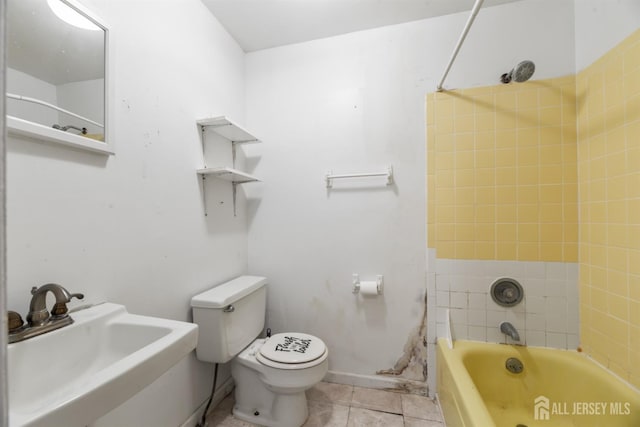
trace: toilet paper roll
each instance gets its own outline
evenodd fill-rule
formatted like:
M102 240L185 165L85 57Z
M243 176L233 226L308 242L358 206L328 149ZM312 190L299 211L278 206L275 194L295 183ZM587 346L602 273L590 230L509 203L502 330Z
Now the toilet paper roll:
M362 295L371 296L375 296L379 295L378 283L375 281L361 281L360 284L360 292Z

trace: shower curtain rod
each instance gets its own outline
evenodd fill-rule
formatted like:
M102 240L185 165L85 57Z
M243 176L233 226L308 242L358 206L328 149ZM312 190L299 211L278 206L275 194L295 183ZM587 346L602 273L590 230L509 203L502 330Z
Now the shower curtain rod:
M452 54L450 58L449 62L441 79L437 86L437 91L443 91L443 84L452 66L471 26L474 20L482 5L484 0L476 0L462 33Z
M104 128L104 125L82 116L77 114L61 108L47 102L38 99L10 93L6 93L7 98L33 103L47 107L77 118L99 127Z

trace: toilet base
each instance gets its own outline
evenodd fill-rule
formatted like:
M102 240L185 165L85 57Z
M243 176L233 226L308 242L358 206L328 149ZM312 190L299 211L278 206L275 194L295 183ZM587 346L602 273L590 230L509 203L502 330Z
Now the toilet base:
M245 406L237 402L233 409L233 416L244 421L269 427L299 427L303 425L308 417L308 407L305 392L293 393L295 394L278 395L271 401L271 409L263 406L262 410Z
M256 424L271 427L299 427L303 425L308 417L308 407L305 391L312 387L320 381L328 369L328 364L326 358L317 367L292 371L278 370L262 364L256 360L256 345L261 345L263 340L256 340L254 344L242 351L231 363L231 372L236 386L234 394L235 400L233 414L236 418Z

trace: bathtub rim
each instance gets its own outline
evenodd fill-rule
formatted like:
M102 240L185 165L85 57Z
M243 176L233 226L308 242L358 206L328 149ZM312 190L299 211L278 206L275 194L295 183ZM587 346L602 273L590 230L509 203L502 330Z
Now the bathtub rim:
M440 402L441 409L444 420L447 426L452 420L453 414L449 414L449 420L447 420L447 414L445 410L447 406L447 400L452 398L458 408L458 417L463 417L459 410L460 404L464 406L464 411L467 417L473 416L474 422L487 427L496 427L495 423L471 376L464 365L463 358L454 353L455 349L455 340L453 348L449 348L448 343L446 338L437 338L437 344L438 364L437 368L438 374L438 398ZM441 369L445 368L444 364L452 379L455 389L449 391L452 395L445 394L441 383Z
M473 411L474 418L470 425L478 425L490 427L497 427L481 395L465 365L465 359L471 349L466 346L491 346L495 351L495 347L524 347L543 352L564 353L586 365L591 367L598 376L608 379L622 388L623 393L631 392L637 396L629 401L637 402L640 397L640 389L621 377L585 352L573 350L534 346L519 346L511 344L496 343L470 340L455 340L452 349L445 338L439 337L436 342L437 346L438 399L442 401L443 393L441 381L441 370L446 367L450 371L452 367L458 369L455 375L451 374L456 391L460 395L460 385L467 386L467 390L462 391L464 397L462 401L466 411L469 412L469 405L474 412L479 403L481 407L486 413L491 421L481 420L481 424L476 424L478 419ZM445 422L447 422L445 407L441 401L441 406ZM456 348L456 344L462 344L462 348ZM459 412L456 416L459 420L461 416ZM459 426L459 422L452 425Z

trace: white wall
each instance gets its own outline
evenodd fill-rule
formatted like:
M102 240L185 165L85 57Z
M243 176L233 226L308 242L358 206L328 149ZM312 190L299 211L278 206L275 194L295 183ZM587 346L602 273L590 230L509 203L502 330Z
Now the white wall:
M34 98L57 105L57 97L56 86L17 70L11 68L7 68L7 92L17 95ZM33 103L7 98L7 114L19 118L50 126L57 122L58 115L55 110Z
M97 155L60 146L10 137L8 144L8 308L27 314L30 287L52 282L61 284L71 291L85 293L87 302L109 301L126 305L132 313L190 321L190 296L247 270L246 216L242 208L235 219L229 209L204 217L200 182L194 170L201 166L202 157L195 119L221 113L244 120L244 54L199 0L127 1L93 0L84 3L111 25L115 44L114 121L115 156ZM137 405L125 405L95 425L179 426L209 395L213 366L188 357L161 379L164 387L152 387L137 397ZM219 187L207 186L210 202L231 192L230 186Z
M64 84L56 86L58 102L58 106L72 112L76 113L99 123L105 124L104 105L104 94L105 92L104 79L94 79ZM104 134L104 129L80 119L73 117L63 113L59 113L58 123L62 125L67 125L71 124L80 127L86 127L89 134Z
M325 339L331 352L330 371L373 376L377 370L391 368L403 352L406 339L420 323L426 286L425 213L425 94L434 90L469 14L462 13L247 54L247 123L266 140L258 149L262 157L255 162L255 174L264 178L264 185L250 188L249 265L251 272L270 277L269 322L274 331L297 330L309 332ZM536 79L571 74L574 70L573 3L550 0L530 0L481 10L444 87L453 88L496 84L500 75L525 58L537 62ZM397 184L389 189L376 180L336 184L337 189L326 192L322 177L330 169L337 173L380 170L393 163ZM385 295L369 301L351 294L351 273L372 277L376 274L385 274ZM435 316L429 320L435 330Z
M640 27L640 3L636 0L575 0L575 39L576 73L584 69Z

